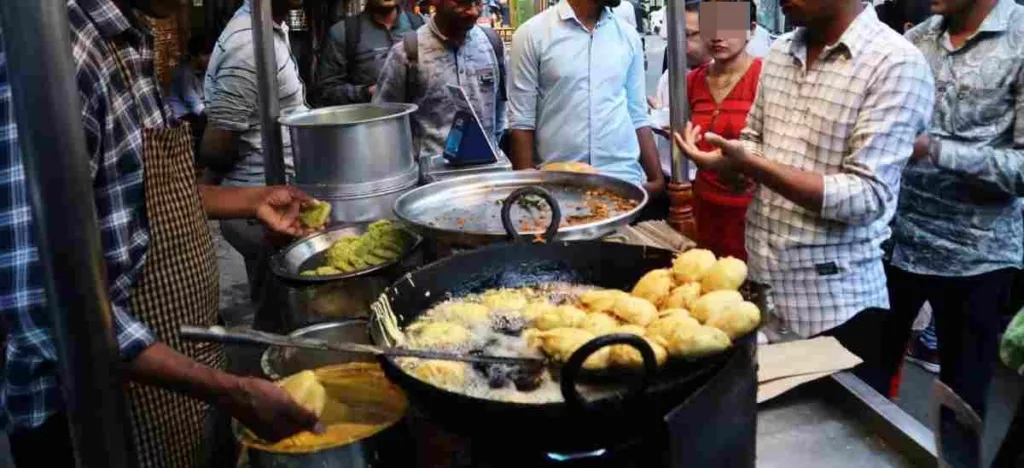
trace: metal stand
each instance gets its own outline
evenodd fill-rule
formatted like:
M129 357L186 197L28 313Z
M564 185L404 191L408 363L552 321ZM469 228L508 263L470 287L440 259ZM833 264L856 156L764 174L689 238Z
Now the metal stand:
M286 183L281 127L278 121L280 110L278 90L276 54L274 44L271 0L252 0L252 23L256 64L263 157L265 166L265 179L267 185L280 185Z
M78 468L130 467L135 465L130 449L130 435L122 382L117 367L119 361L104 273L104 266L87 149L81 119L81 104L75 81L75 69L71 53L66 1L62 0L0 1L0 14L6 47L8 76L10 81L27 184L52 331L56 344L60 381Z
M667 1L666 25L668 34L668 42L666 50L668 57L670 121L672 132L683 132L689 116L688 101L686 90L686 74L688 70L686 54L686 16L685 5L682 0ZM689 171L689 162L676 145L671 141L672 171L668 192L670 204L668 224L692 240L696 238L696 224L693 212L692 199L692 188L688 177Z

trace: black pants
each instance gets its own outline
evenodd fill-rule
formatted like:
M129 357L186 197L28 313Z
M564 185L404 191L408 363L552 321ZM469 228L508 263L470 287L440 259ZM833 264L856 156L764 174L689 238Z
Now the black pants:
M885 327L891 312L884 309L871 308L863 311L841 325L821 333L817 336L831 336L837 339L843 346L864 361L852 371L858 377L884 396L888 396L888 392L890 380L884 364L884 357L888 351L901 345L885 334Z
M890 299L893 312L890 325L891 332L908 340L913 321L925 300L931 304L935 321L940 363L940 380L947 385L984 419L986 409L986 401L998 354L998 337L1003 327L1002 317L1010 302L1009 296L1016 273L1015 269L1004 269L969 277L944 277L914 274L890 266L887 270ZM976 436L965 433L951 418L942 417L941 428L944 457L954 465L976 465L979 458ZM894 374L902 357L902 351L887 357Z
M10 449L16 468L51 467L75 467L75 462L69 430L68 421L64 413L58 413L48 418L43 425L31 430L16 432L9 434Z

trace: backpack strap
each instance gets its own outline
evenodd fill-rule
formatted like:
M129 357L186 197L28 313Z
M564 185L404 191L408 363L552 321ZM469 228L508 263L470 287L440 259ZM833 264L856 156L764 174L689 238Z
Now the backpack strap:
M407 57L406 80L406 94L405 92L406 101L411 101L413 87L412 85L413 81L418 75L418 32L416 30L406 33L403 37L403 47Z
M480 27L490 43L496 58L498 64L499 82L499 99L502 101L507 101L506 70L506 60L503 42L498 34L493 28L487 27Z
M345 18L345 31L346 67L350 73L354 66L357 56L357 49L361 34L361 18L362 14L358 14L349 16Z

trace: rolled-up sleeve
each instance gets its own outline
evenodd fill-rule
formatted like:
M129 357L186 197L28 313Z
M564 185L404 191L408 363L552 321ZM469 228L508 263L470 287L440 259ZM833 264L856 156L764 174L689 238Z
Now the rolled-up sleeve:
M915 139L926 129L932 115L935 91L932 74L923 57L918 54L909 54L880 67L877 80L870 86L857 118L850 143L852 150L843 162L841 172L824 176L824 190L821 216L826 219L857 225L865 225L878 219L895 208L902 171L912 152Z
M536 126L536 117L538 86L539 64L529 27L521 27L513 36L510 65L509 69L508 108L509 128L523 130L534 130Z
M224 63L217 75L208 79L214 80L206 98L206 110L209 123L219 128L234 131L244 131L249 129L253 115L257 112L257 108L252 104L258 102L258 90L254 64L234 66Z
M634 31L627 31L632 46L633 54L626 80L626 93L628 109L632 123L635 129L652 126L649 116L645 90L646 86L645 80L643 47L639 37Z

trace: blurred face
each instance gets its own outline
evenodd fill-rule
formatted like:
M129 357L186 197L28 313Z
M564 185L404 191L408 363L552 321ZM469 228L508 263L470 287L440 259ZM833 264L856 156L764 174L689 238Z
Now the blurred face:
M930 4L932 13L938 15L949 16L964 12L971 8L974 4L976 0L931 0Z
M820 23L825 20L833 16L836 8L834 0L780 0L780 6L783 13L795 26L806 26L810 24Z
M599 0L599 4L605 7L611 8L615 8L619 6L621 4L621 0Z
M733 59L745 49L749 32L751 27L751 21L749 17L749 5L745 2L701 2L700 7L700 29L702 38L711 57L718 61L725 61Z
M694 67L705 64L711 59L705 41L701 38L698 12L686 11L686 45L687 63L689 67Z
M435 14L448 25L458 31L468 31L474 26L483 9L483 4L482 0L439 0Z

